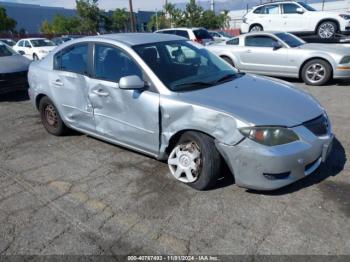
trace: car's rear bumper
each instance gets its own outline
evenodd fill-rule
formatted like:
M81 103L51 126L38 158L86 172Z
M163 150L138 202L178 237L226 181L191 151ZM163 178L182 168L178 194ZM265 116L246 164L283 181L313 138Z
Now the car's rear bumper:
M249 31L249 29L250 25L245 23L242 23L240 27L241 33L248 33Z
M26 90L28 87L27 75L27 71L22 71L24 72L6 73L0 74L0 94L2 94L15 91Z
M333 137L331 133L321 137L316 137L313 133L303 126L293 128L300 138L300 141L284 145L271 147L261 145L249 139L245 139L235 147L217 143L217 147L223 156L234 175L236 184L242 187L259 190L274 190L290 184L309 175L317 169L323 161L325 161L331 149Z

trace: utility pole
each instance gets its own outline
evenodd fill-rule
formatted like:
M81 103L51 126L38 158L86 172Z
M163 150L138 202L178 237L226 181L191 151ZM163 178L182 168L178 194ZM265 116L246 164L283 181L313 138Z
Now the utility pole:
M211 0L211 11L215 12L215 0Z
M135 22L133 9L133 5L132 0L129 0L129 4L130 16L131 32L135 32Z

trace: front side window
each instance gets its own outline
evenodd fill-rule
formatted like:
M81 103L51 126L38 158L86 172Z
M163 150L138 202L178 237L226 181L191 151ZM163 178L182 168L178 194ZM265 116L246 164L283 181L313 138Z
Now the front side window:
M117 48L108 45L96 44L95 46L94 69L94 77L104 80L108 81L119 82L120 78L127 76L136 75L143 79L142 71L136 63L128 54L121 50Z
M42 47L51 46L55 46L55 44L51 41L47 39L37 39L35 40L31 40L32 45L35 47Z
M266 5L263 11L264 14L279 14L279 5L268 5L267 7Z
M19 41L18 45L19 47L23 47L24 45L24 41L22 40L20 41Z
M74 45L67 48L55 55L54 60L54 68L57 70L72 72L74 73L86 75L88 72L88 44L77 44L79 45Z
M264 7L259 7L255 9L253 13L258 14L259 14L263 13Z
M205 48L190 41L169 41L167 42L161 42L150 44L135 46L133 48L164 84L166 86L171 90L176 92L185 91L201 88L206 88L217 85L223 81L229 81L233 78L240 76L233 68L219 58L208 51Z
M271 37L267 36L250 36L245 38L245 45L251 47L269 47L273 48L278 41L275 39Z
M283 9L283 13L286 14L295 14L299 13L297 11L298 8L301 8L297 5L288 3L289 4L284 4L282 5Z
M228 45L239 45L239 38L232 38L234 39L231 39L225 43Z
M29 42L30 41L25 41L25 47L27 48L31 48L31 46Z
M17 53L13 50L4 44L0 42L0 57L4 57L16 55Z
M164 30L166 31L161 31L161 33L166 34L176 34L176 31L174 30Z
M299 2L297 3L306 9L306 10L311 11L318 11L315 9L309 5L303 2Z

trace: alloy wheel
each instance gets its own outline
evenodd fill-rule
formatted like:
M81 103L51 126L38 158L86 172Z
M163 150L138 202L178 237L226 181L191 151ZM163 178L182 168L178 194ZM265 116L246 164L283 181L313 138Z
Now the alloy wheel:
M326 74L326 70L324 66L318 63L317 63L309 66L306 70L306 76L308 80L312 83L316 83L320 82L325 78Z
M179 145L174 148L171 153L168 159L168 164L172 175L178 180L184 183L192 183L196 181L199 177L201 171L202 165L201 152L199 146L194 142L190 142L188 143Z
M319 36L323 39L328 39L334 36L336 29L333 23L324 23L320 26L319 31Z
M261 26L256 25L252 27L250 31L251 32L257 32L262 31L262 30Z

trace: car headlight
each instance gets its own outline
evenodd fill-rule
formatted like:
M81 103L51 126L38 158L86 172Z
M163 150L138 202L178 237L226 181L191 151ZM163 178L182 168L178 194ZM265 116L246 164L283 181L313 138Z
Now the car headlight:
M340 64L343 64L350 63L350 56L346 56L342 58L340 62Z
M244 136L258 143L268 146L273 146L285 144L293 142L299 140L299 138L295 133L295 132L290 129L282 127L244 127L239 129L243 136Z
M350 15L344 14L340 14L339 16L346 20L350 20Z

